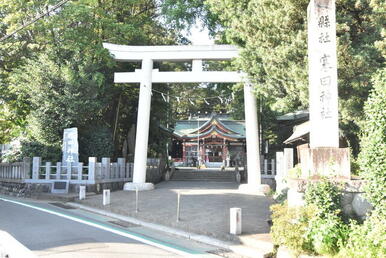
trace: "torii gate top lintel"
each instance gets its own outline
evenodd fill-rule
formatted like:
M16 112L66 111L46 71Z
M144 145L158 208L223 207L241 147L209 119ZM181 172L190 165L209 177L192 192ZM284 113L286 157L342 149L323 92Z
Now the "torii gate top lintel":
M160 60L168 61L201 60L229 60L238 56L239 52L237 47L232 45L176 45L138 46L120 45L108 43L103 43L104 48L108 49L117 61L140 61L147 58L157 61Z
M154 46L132 46L104 43L103 46L108 50L115 60L125 62L132 62L137 61L144 62L145 60L158 61L192 61L192 71L184 72L161 72L155 69L150 71L153 83L203 83L209 82L216 83L236 83L244 81L246 76L243 73L234 71L203 71L202 60L230 60L238 56L239 52L236 46L230 45L176 45ZM134 72L116 72L114 75L114 83L136 83L141 82L143 75L143 69L139 69ZM147 68L152 70L152 64Z

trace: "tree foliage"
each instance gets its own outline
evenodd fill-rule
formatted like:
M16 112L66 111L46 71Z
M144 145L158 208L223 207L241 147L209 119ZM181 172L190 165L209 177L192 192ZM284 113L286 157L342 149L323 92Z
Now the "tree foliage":
M363 135L361 141L361 151L359 156L359 160L362 172L361 176L367 179L366 188L366 198L371 202L374 207L385 210L386 206L385 191L386 193L386 86L386 69L384 69L374 77L374 89L371 93L369 98L365 106L365 110L366 118L361 127Z
M117 155L121 153L121 148L130 128L135 122L138 91L137 86L121 85L117 86L113 84L113 71L132 71L139 66L134 64L115 63L103 47L102 42L137 45L168 44L175 42L175 34L167 30L157 19L157 4L151 0L81 0L70 1L55 12L28 27L0 45L0 81L2 106L1 111L2 119L0 124L16 132L16 129L26 132L28 140L44 146L60 146L63 128L76 126L84 139L94 139L90 141L84 141L83 151L89 150L95 142L93 134L104 135L112 140L107 140L100 144L113 144L112 148ZM0 15L4 21L0 27L0 36L12 31L57 2L49 0L41 1L17 1L5 0L0 3ZM16 115L20 121L12 121ZM5 112L6 107L13 112ZM105 151L111 148L107 145ZM3 132L2 137L6 140Z
M227 41L240 46L242 50L239 62L239 67L250 75L256 85L256 91L269 101L271 108L277 111L284 112L307 108L308 104L307 49L307 32L306 11L309 0L282 0L278 1L268 0L244 0L240 1L224 0L209 0L205 2L210 6L210 10L217 14L223 25ZM339 88L341 127L349 139L354 152L358 152L358 135L359 125L363 118L363 105L372 86L370 78L375 71L380 68L384 60L376 45L382 45L381 31L385 21L379 17L385 15L379 10L382 5L379 1L370 1L338 0L336 4L337 14L338 62L338 84Z

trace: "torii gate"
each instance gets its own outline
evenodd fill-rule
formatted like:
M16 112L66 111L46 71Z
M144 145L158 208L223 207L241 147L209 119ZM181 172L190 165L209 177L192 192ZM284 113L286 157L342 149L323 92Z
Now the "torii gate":
M257 116L256 99L254 95L252 86L248 81L245 75L239 72L219 71L203 71L202 66L202 60L229 60L238 56L238 50L235 46L229 45L211 45L207 46L189 45L161 46L135 46L119 45L104 43L103 45L111 53L115 60L126 62L142 62L142 67L134 72L115 72L114 77L114 83L140 83L140 87L135 149L133 183L125 183L124 190L150 190L154 188L153 184L145 182L146 178L146 169L150 112L152 83L199 83L203 82L220 83L233 83L244 82L245 125L246 129L247 161L248 175L248 184L243 187L255 191L261 190L261 180L260 159ZM192 61L192 71L176 72L161 72L157 69L153 69L153 61Z

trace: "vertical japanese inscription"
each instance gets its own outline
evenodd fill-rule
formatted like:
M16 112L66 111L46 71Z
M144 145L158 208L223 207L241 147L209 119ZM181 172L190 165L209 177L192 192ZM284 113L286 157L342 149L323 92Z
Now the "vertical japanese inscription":
M311 0L308 9L308 44L309 66L310 111L311 132L310 139L311 147L338 147L339 143L338 124L338 107L337 76L336 40L335 11L335 0Z
M70 163L75 163L79 162L78 143L78 133L77 128L65 128L63 134L63 145L62 149L63 153L62 160L63 163L72 162Z
M331 54L329 53L334 46L331 46L330 34L331 22L330 14L332 7L331 1L315 1L319 3L316 6L315 14L317 22L318 38L317 43L322 51L321 50L319 61L320 68L319 83L319 90L318 90L320 110L319 111L320 117L322 120L332 118L332 114L331 107L332 109L331 96L331 77L330 72L337 68L333 66L334 62L332 59Z

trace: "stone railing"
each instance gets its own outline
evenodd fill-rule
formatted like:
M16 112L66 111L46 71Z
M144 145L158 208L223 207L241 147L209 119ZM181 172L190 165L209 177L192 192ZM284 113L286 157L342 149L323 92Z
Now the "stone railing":
M30 158L25 158L22 162L8 163L0 163L0 180L2 181L15 182L22 181L25 179L30 178L30 171L31 165Z
M124 158L118 158L116 162L111 162L110 158L102 158L101 162L97 162L97 158L91 156L88 160L88 164L84 165L82 162L76 163L67 162L69 163L56 162L54 165L52 162L45 162L43 163L40 157L34 157L32 164L32 174L31 178L24 181L27 183L47 183L58 180L68 180L72 184L91 184L115 182L128 181L132 181L133 163L127 163Z
M48 162L42 162L41 157L34 157L31 162L31 158L25 158L23 162L9 163L0 163L0 182L33 183L45 184L60 180L65 180L72 184L97 184L102 183L125 182L132 181L134 163L129 163L123 158L118 158L116 162L111 162L111 158L102 158L100 163L95 157L89 157L87 166L81 162L77 163ZM149 158L147 161L147 174L150 181L159 181L162 176L165 164L159 159Z

